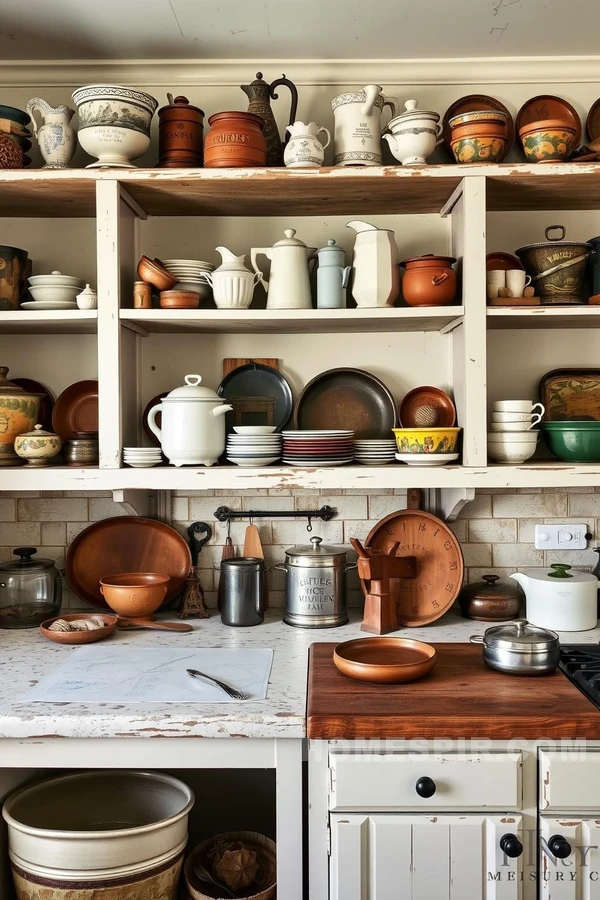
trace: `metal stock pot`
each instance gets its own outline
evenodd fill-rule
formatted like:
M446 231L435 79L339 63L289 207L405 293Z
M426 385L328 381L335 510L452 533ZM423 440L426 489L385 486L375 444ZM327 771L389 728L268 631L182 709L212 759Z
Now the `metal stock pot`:
M560 654L560 644L558 635L554 632L531 625L523 618L511 623L488 628L483 635L472 635L470 642L483 644L483 656L486 663L491 667L505 673L526 675L547 674L553 672L559 664Z
M274 567L286 572L286 598L284 622L297 627L314 628L332 627L345 624L349 621L346 610L346 570L356 567L356 563L347 563L346 548L323 545L321 537L311 537L311 545L295 546L286 550L286 563Z

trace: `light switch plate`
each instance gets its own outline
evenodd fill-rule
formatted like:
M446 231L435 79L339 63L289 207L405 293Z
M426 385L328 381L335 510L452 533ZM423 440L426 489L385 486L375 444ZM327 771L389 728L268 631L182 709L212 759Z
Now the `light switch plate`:
M557 550L566 551L587 549L586 535L588 529L586 524L558 523L552 524L539 524L535 526L535 548L545 550Z

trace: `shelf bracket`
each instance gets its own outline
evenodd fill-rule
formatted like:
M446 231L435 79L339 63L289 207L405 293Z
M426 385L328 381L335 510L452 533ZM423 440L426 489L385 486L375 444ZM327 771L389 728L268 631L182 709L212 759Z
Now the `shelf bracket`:
M475 496L475 488L435 488L423 491L424 506L427 511L437 515L445 521L450 522L455 521L459 513L465 505L473 500Z
M117 503L124 509L128 516L140 516L144 517L152 515L150 491L146 490L126 489L114 489L112 492L113 498L113 502Z

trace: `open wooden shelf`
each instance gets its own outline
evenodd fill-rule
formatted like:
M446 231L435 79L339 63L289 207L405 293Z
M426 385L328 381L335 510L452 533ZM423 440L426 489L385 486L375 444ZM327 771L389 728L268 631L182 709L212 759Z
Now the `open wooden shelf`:
M0 170L0 216L53 218L60 217L94 217L96 213L96 182L99 176L96 170L43 170L25 170Z
M583 306L559 307L497 308L487 307L487 325L488 329L567 328L595 328L600 327L600 306L581 305Z
M441 307L428 309L404 308L323 310L266 310L220 310L216 309L182 310L144 310L120 309L120 317L123 324L150 333L194 332L233 333L375 333L411 331L443 331L461 323L464 312L463 307Z
M50 311L30 310L0 311L0 333L21 333L52 334L79 333L94 333L97 329L97 310L78 310Z

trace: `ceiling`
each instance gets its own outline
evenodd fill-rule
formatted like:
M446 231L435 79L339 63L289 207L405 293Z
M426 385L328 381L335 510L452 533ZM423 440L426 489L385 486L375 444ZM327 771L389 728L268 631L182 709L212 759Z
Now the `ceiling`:
M454 0L0 0L0 60L183 59L413 59L506 56L597 56L600 27L600 3L593 0Z

